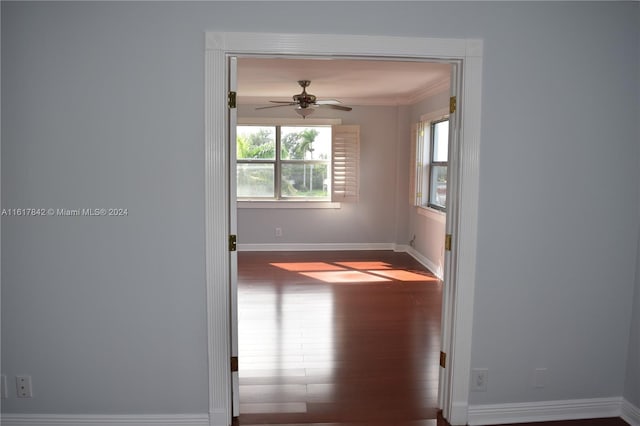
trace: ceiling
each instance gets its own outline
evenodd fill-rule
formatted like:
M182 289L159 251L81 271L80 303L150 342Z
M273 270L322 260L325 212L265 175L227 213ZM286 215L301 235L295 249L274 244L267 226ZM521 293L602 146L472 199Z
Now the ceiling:
M450 65L445 63L406 61L343 59L323 58L307 59L238 57L238 104L266 104L271 100L288 101L295 94L301 93L302 89L298 84L297 80L311 80L311 85L307 88L307 92L315 95L320 99L337 99L346 105L408 105L449 89Z

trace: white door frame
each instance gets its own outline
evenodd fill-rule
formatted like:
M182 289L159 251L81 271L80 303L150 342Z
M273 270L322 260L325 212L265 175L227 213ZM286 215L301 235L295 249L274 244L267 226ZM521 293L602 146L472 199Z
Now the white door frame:
M459 101L460 125L458 159L450 164L457 181L457 214L451 218L452 240L452 280L446 284L450 287L450 328L448 343L444 349L447 353L446 392L443 396L443 415L453 425L467 424L471 346L477 241L477 226L482 60L483 41L474 39L444 39L350 35L208 32L206 36L205 52L205 221L207 337L209 376L209 422L211 426L229 426L232 414L232 383L230 367L231 347L231 312L229 239L230 228L230 195L228 129L229 112L227 105L228 77L227 58L234 55L251 54L348 57L373 57L395 59L440 60L461 60L462 75Z

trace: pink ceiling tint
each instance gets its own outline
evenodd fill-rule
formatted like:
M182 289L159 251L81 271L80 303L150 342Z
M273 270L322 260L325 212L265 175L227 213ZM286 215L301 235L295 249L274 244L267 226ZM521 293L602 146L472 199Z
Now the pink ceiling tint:
M247 57L238 59L238 101L243 104L259 104L266 103L270 100L290 100L293 95L302 92L297 80L312 80L307 91L321 99L338 99L348 105L395 105L412 104L433 95L449 89L450 68L448 64L434 62L342 59L319 58L315 59L266 58Z

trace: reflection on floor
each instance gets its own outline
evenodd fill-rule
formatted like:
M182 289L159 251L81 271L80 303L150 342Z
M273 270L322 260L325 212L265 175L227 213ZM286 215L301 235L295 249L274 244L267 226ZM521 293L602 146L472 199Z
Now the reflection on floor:
M312 424L316 423L409 426L436 425L442 283L407 254L385 251L347 252L240 252L238 256L239 274L239 292L240 425L275 424Z

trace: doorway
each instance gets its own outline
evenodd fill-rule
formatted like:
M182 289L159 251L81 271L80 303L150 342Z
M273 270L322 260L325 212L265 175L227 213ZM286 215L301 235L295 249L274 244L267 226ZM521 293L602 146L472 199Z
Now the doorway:
M208 33L206 46L205 145L206 167L206 245L208 333L210 376L210 416L213 424L228 424L231 414L231 372L229 366L231 350L230 334L232 328L229 283L229 183L228 112L226 104L219 101L227 98L228 73L226 69L226 57L235 54L271 54L326 55L328 51L335 55L458 60L461 66L461 77L457 80L461 117L459 129L460 151L452 154L463 160L452 166L454 175L451 198L460 200L459 208L451 216L452 249L448 269L450 282L445 297L446 320L444 349L448 352L443 397L443 415L453 424L466 423L473 300L475 276L477 184L482 48L482 41L383 37L224 33Z
M409 153L418 142L410 131L413 124L429 115L449 114L449 93L452 65L444 61L315 58L238 56L237 61L237 83L238 151L238 220L238 333L238 341L231 344L239 357L239 409L241 424L284 423L364 422L436 418L438 388L442 290L440 281L410 272L422 267L405 252L409 252L431 270L443 273L444 213L432 210L431 215L420 214L425 209L409 203L411 181ZM324 203L308 196L304 186L298 188L294 203L273 179L274 175L286 181L284 169L304 157L279 149L279 141L303 129L315 131L324 119L359 127L361 138L359 171L362 179L358 203L343 203L341 209L323 209ZM303 119L296 115L300 110L288 95L301 77L307 80L306 91L323 103L326 98L350 110L315 107ZM332 156L324 153L327 138L318 135L310 141L307 159ZM369 249L366 240L383 241L396 232L394 243L387 243L386 250L339 252L347 248ZM282 259L283 254L297 271L280 271L269 259ZM345 282L314 280L313 275L352 277ZM362 268L345 268L344 263L355 256ZM313 312L323 319L302 327ZM334 338L346 329L351 331L348 339ZM331 251L319 252L309 252L313 248ZM400 271L409 279L403 281Z

